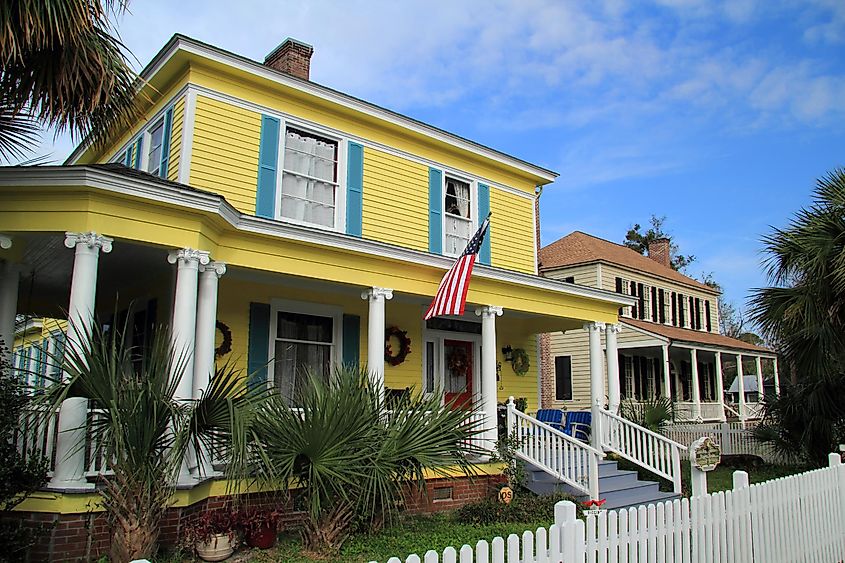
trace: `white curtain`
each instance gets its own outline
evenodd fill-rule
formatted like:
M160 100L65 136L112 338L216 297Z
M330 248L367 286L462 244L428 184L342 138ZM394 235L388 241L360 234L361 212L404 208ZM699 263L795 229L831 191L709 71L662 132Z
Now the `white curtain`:
M284 175L283 173L281 212L282 216L290 219L327 226L334 226L335 192L336 156L337 148L335 144L288 129L285 139Z

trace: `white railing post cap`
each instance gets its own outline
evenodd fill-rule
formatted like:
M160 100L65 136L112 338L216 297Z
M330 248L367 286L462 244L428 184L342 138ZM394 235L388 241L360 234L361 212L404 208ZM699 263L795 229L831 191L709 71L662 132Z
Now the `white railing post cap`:
M513 396L509 396L508 403L509 405L513 405L514 403L514 398Z
M744 471L738 470L733 473L733 489L738 489L745 488L749 487L749 482L748 473Z

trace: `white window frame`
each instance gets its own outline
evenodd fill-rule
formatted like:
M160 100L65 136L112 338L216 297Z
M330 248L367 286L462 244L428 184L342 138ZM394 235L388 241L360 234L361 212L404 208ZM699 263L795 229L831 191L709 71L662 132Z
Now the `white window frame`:
M276 190L274 202L274 218L281 222L336 232L345 232L346 226L347 162L348 138L335 132L307 123L277 115L272 115L280 121L278 146L276 180ZM282 217L281 210L282 185L284 173L285 137L288 128L293 128L322 137L337 143L337 179L335 187L335 203L334 226L330 227L313 223Z
M160 123L162 127L162 152L164 149L164 140L165 114L169 107L168 105L161 113L155 117L145 129L143 134L144 138L141 149L142 157L140 169L148 173L153 174L153 173L149 165L149 158L152 147L152 135L151 131L157 127ZM159 176L160 170L153 175ZM160 158L159 160L159 167L160 165Z
M441 206L442 210L441 227L441 247L443 250L443 255L455 257L459 256L463 249L454 254L446 251L446 219L447 213L445 207L447 177L469 184L471 217L470 218L470 240L478 228L478 197L477 180L460 173L450 170L442 169L441 192Z
M331 345L331 369L340 364L343 345L342 323L343 319L343 308L338 306L283 299L272 299L271 302L268 353L269 363L268 368L267 387L275 390L275 344L277 339L278 325L278 312L284 312L325 317L331 317L333 321L332 333L333 341Z

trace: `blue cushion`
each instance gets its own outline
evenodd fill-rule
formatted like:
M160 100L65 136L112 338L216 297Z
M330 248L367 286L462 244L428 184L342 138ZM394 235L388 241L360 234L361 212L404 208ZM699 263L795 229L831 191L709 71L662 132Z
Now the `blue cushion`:
M562 430L563 418L563 412L557 409L541 409L537 411L537 420L546 424L557 430Z
M585 441L589 439L587 429L591 427L592 416L590 411L569 411L567 413L565 426L563 432L575 438Z

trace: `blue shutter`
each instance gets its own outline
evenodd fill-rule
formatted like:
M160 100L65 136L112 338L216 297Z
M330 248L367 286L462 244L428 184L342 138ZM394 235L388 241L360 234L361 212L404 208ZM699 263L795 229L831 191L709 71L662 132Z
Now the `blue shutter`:
M429 170L429 251L436 254L442 254L442 216L443 196L442 171L431 167Z
M44 339L38 344L33 344L36 348L36 362L33 370L34 374L34 386L38 387L43 385L46 365L45 356L45 349L47 345L46 339Z
M248 369L248 384L252 386L263 385L267 382L269 359L268 355L270 330L270 305L261 303L250 303L249 316L248 355L247 361Z
M362 237L362 231L363 185L363 147L359 144L351 142L348 144L347 159L347 180L346 203L346 230L347 234Z
M136 141L134 145L134 168L139 170L141 166L142 144L143 134ZM130 152L132 150L130 147Z
M262 121L259 149L259 161L256 200L256 215L267 218L274 218L275 210L276 185L280 126L279 119L264 115Z
M130 144L128 148L126 150L124 156L124 162L123 162L126 167L131 167L132 163L133 150L134 146L133 144Z
M170 142L172 123L172 115L173 111L170 107L165 113L163 130L161 156L159 175L162 178L167 178L167 173L169 158Z
M489 185L478 183L478 222L480 226L490 212L490 190ZM491 250L492 222L486 234L480 249L478 259L480 263L487 265L491 265Z
M357 315L351 315L343 314L343 320L342 333L343 337L342 354L342 364L352 366L358 366L360 362L360 317Z

